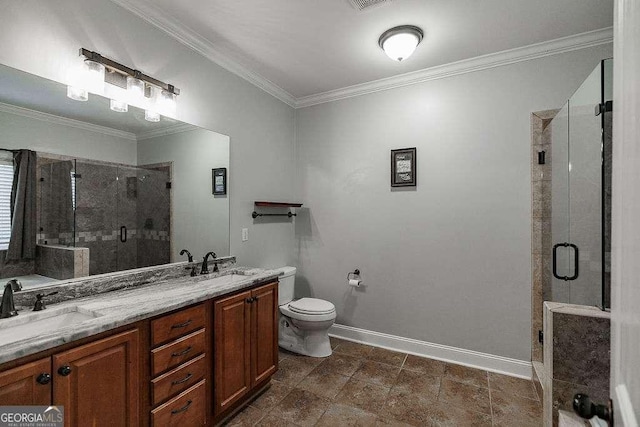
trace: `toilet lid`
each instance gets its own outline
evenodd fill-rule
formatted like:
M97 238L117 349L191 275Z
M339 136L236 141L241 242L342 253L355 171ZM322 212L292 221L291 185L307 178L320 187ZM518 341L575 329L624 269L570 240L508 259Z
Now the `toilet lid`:
M319 314L327 314L331 313L335 310L335 306L331 303L327 301L321 299L309 298L303 298L298 300L294 301L289 304L289 309L293 312L301 314Z

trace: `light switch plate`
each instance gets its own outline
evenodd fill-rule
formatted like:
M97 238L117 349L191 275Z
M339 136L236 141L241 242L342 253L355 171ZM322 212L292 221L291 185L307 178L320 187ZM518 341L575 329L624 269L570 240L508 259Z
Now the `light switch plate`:
M242 240L243 242L248 241L249 238L248 233L248 228L243 228L242 231Z

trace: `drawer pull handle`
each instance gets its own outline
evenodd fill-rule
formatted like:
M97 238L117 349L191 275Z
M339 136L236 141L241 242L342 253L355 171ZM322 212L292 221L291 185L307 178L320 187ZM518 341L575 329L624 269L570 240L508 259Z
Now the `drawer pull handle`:
M192 350L192 346L189 346L184 350L180 352L174 353L171 354L172 357L176 357L183 356L187 354Z
M171 412L172 416L173 415L186 411L191 405L192 404L192 400L189 400L186 405L179 409L173 410Z
M177 385L182 384L190 380L193 376L193 374L189 373L183 378L184 379L172 381L171 385Z
M171 329L177 329L186 327L192 323L192 320L190 319L183 323L177 324L171 326Z

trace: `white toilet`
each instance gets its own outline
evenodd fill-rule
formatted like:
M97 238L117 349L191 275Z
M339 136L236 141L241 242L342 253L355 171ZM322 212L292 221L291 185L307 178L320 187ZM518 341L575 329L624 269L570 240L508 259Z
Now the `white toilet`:
M285 267L275 270L283 273L279 278L279 308L280 312L279 327L279 346L289 351L313 357L326 357L332 354L328 333L336 318L335 306L330 302L324 300L312 298L302 298L294 301L295 267Z

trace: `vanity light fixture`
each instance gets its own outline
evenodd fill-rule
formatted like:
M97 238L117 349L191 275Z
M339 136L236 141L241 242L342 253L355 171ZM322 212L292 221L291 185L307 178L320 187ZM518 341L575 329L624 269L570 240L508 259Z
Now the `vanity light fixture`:
M424 34L421 28L411 25L402 25L390 29L384 32L379 39L378 44L389 57L394 60L400 62L411 56L424 37Z
M79 55L86 58L81 69L73 70L67 90L67 96L72 99L80 101L87 101L89 92L100 94L121 93L110 101L110 107L113 111L126 112L129 104L145 109L145 120L156 122L160 120L160 114L167 116L174 117L176 112L176 96L180 94L180 90L172 85L163 82L138 71L104 57L98 53L82 48Z
M176 110L176 96L175 94L165 90L162 90L158 96L156 102L157 107L158 111L164 115L175 116Z
M84 75L86 80L84 85L86 89L90 92L100 94L104 93L105 75L105 66L98 62L88 59L84 60Z
M126 86L127 94L129 99L129 103L141 105L145 100L145 83L140 79L133 76L126 76Z
M83 101L88 101L88 94L87 90L74 86L69 85L68 87L67 85L67 97L68 97L73 100L85 102Z
M113 99L110 99L110 108L112 111L119 112L127 112L128 110L128 105L126 102Z
M160 120L160 114L150 110L145 110L145 120L151 122L159 122Z

